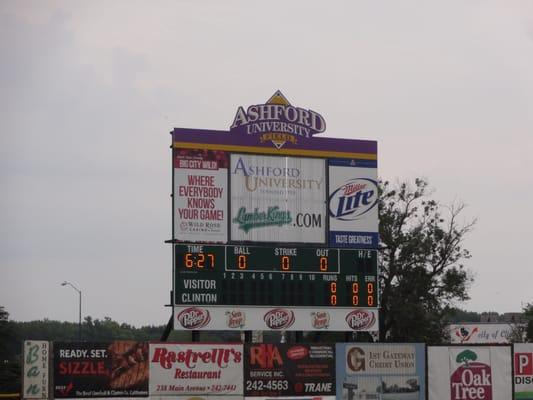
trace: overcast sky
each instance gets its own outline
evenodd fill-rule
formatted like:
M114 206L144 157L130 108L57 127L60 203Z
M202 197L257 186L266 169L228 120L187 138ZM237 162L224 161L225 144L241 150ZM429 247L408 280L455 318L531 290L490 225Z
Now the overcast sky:
M163 242L171 237L171 177L170 130L175 127L228 130L238 106L263 103L279 88L293 105L318 111L328 123L324 136L378 140L379 176L390 180L426 177L443 205L459 199L467 204L464 221L478 217L478 224L464 244L474 256L466 264L475 277L469 302L456 304L471 311L520 311L523 302L533 302L531 249L533 240L533 2L529 1L153 1L0 1L0 302L16 321L48 319L78 321L77 295L71 288L59 286L66 279L83 291L83 314L137 324L166 324L171 312L167 305L171 286L171 247Z

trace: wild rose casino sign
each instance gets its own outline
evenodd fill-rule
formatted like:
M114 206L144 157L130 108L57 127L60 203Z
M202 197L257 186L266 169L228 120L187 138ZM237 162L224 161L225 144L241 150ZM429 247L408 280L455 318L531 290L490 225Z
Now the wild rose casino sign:
M173 130L173 236L171 241L174 245L174 329L205 330L308 330L377 331L377 260L378 228L377 145L376 141L325 138L316 136L326 130L325 118L313 110L292 105L278 90L266 103L238 108L229 131L214 131L177 128Z

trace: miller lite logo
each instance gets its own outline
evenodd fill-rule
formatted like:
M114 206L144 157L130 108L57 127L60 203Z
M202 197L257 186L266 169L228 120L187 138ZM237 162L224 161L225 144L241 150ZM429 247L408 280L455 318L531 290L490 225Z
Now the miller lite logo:
M264 320L267 326L272 329L284 329L288 328L294 324L295 318L293 311L280 308L270 310L270 311L264 315Z
M376 321L376 318L374 313L370 311L362 310L356 310L351 312L347 315L345 319L349 327L354 330L360 330L367 329L373 326Z
M211 321L210 315L208 310L197 307L190 307L183 310L177 315L177 319L183 328L188 329L199 329L207 325Z
M332 192L329 199L329 212L332 217L340 220L347 221L356 220L371 210L378 202L378 186L376 181L365 178L356 178L348 181Z

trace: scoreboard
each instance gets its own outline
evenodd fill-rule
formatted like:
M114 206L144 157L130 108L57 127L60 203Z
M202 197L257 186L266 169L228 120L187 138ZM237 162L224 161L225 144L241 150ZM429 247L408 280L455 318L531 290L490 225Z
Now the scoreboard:
M263 306L326 307L377 307L377 259L375 250L362 250L302 247L218 246L217 245L175 245L176 278L175 304Z
M378 227L377 143L373 141L324 138L313 136L325 130L325 121L319 113L291 105L282 93L277 91L266 103L239 108L229 131L214 131L178 128L172 130L173 214L173 299L175 329L211 330L357 330L374 331L378 329L379 298L377 257Z

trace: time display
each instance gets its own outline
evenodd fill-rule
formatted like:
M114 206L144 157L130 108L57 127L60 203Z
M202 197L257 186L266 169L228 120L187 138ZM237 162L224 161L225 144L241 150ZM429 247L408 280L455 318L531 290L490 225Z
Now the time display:
M294 306L363 307L377 307L377 252L372 250L335 249L318 247L274 247L219 245L181 245L175 245L175 304L188 305Z

